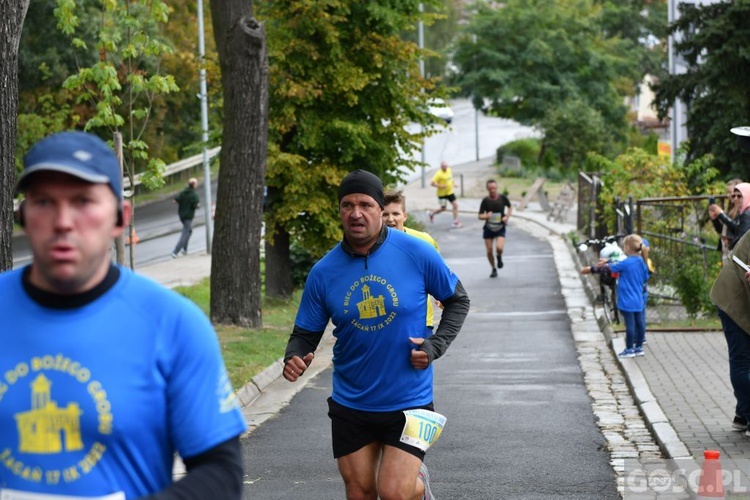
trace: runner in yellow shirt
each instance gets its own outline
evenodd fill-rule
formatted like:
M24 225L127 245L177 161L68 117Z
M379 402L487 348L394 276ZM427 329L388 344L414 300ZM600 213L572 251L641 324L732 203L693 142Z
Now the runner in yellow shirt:
M387 226L396 230L403 231L410 235L417 237L427 242L439 251L438 243L428 233L403 226L408 216L405 207L405 197L401 191L391 191L385 193L385 199L383 211L383 221ZM432 329L434 325L434 316L433 299L428 298L427 303L426 326Z
M456 228L463 226L458 217L458 205L454 191L454 184L452 172L446 161L442 161L440 169L432 178L431 185L437 188L437 194L440 206L437 210L428 212L429 217L431 222L434 222L434 216L447 209L447 201L452 204L453 219L452 227Z

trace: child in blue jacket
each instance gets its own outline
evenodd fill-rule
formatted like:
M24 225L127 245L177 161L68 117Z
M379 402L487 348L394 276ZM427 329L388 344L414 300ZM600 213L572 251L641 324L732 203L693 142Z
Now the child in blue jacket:
M643 244L641 237L635 234L630 234L623 239L623 249L627 258L619 262L608 262L596 266L586 267L581 270L581 274L598 273L607 268L614 273L619 273L617 284L617 305L626 328L626 348L618 356L624 358L630 358L644 355L643 344L645 333L644 311L645 307L644 298L644 287L649 277L648 267L640 254Z

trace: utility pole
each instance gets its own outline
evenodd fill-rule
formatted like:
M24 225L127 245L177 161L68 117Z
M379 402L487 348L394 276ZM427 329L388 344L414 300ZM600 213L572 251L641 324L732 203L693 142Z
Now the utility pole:
M208 151L208 114L207 91L205 63L205 48L204 29L203 0L197 0L198 16L199 46L200 76L201 123L202 125L203 161L205 200L204 206L205 216L206 240L206 249L208 254L211 254L212 248L212 196L211 185L212 185Z
M479 109L476 102L476 91L473 91L474 99L475 115L474 126L475 124L475 147L476 159L477 163L480 159L479 144ZM473 59L474 70L476 71L476 55L477 35L473 34L472 36L475 52Z
M423 3L420 2L419 6L420 18L418 24L418 44L420 51L419 65L421 78L424 79L425 75L424 59L421 52L424 48L424 24L422 18L422 14L424 11ZM421 159L422 163L421 170L421 187L425 188L426 184L425 177L426 151L426 138L423 138L421 153ZM422 131L424 132L424 127L422 127ZM424 92L424 87L421 91Z

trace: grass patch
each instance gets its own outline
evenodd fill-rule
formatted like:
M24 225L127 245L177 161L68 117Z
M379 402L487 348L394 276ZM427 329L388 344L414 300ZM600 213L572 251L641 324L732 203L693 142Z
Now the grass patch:
M648 322L648 326L657 329L671 329L678 330L683 329L687 330L696 329L713 330L722 331L721 321L716 317L697 318L693 319L686 317L687 318L674 319L670 319L652 323Z
M262 307L263 317L263 328L253 329L224 325L214 325L217 334L228 373L234 388L238 389L243 386L272 363L282 357L293 326L302 290L297 290L289 300L268 299L264 298ZM210 280L207 278L193 286L176 288L175 290L195 303L208 315L210 306Z

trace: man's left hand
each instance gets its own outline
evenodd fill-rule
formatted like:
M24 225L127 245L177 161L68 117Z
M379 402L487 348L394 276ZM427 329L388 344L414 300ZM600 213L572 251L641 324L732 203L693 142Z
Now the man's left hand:
M410 358L412 366L416 369L426 369L429 365L429 357L427 353L423 351L416 349L412 349L411 352ZM424 342L425 338L414 338L410 337L409 340L414 344L421 346Z

